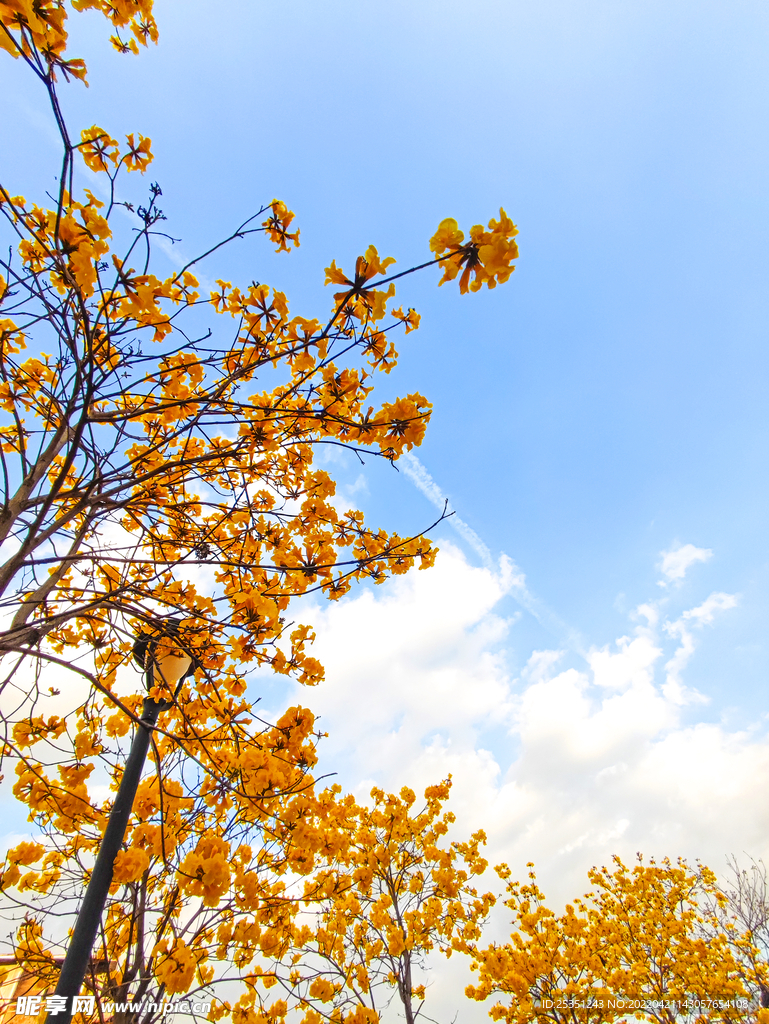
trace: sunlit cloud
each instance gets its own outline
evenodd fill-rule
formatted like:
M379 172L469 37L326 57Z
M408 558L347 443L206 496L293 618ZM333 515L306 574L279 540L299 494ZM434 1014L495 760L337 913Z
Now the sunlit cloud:
M582 892L587 868L618 853L632 859L638 849L656 855L699 857L717 869L731 850L766 854L769 813L762 810L761 794L769 779L769 743L764 726L752 732L731 731L720 723L696 718L705 696L688 676L704 630L713 628L738 605L736 596L718 592L672 615L668 597L639 605L630 616L627 632L608 644L594 644L580 660L564 649L530 651L519 673L510 671L516 639L515 618L500 613L501 600L515 591L503 569L472 566L459 548L443 541L434 570L402 577L384 589L364 592L331 606L313 608L310 616L319 634L315 652L326 665L327 679L313 694L296 694L318 711L329 737L323 744L322 763L361 798L371 785L424 787L451 773L454 783L452 802L460 831L487 830L491 861L508 860L519 874L534 859L557 900ZM719 815L730 822L728 832L715 826Z

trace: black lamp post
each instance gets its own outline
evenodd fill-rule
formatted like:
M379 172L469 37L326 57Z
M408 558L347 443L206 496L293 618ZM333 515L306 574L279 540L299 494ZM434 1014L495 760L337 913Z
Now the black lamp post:
M73 1013L73 998L80 994L113 875L114 860L122 844L149 746L152 731L161 712L171 707L173 701L157 701L148 696L144 700L141 714L124 771L76 922L54 994L66 998L65 1008L59 1012L50 1011L45 1024L69 1024ZM174 644L176 632L175 623L165 624L166 632L157 636L139 638L134 645L134 658L144 670L148 691L156 681L163 681L177 695L185 678L193 674L199 663L184 651L163 649L164 642Z

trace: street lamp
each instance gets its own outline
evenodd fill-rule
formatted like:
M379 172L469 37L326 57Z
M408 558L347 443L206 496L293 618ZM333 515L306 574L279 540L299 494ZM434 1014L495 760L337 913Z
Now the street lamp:
M122 844L149 746L151 735L160 714L172 706L173 700L157 701L148 695L143 702L143 707L120 784L99 849L92 873L78 915L54 994L66 998L65 1008L61 1012L50 1011L45 1024L69 1024L73 1013L73 998L80 993L112 879L115 858ZM153 636L142 636L136 640L133 650L134 658L144 671L147 691L157 684L164 684L177 697L185 678L194 673L199 664L179 643L177 622L172 620L163 624L163 632Z

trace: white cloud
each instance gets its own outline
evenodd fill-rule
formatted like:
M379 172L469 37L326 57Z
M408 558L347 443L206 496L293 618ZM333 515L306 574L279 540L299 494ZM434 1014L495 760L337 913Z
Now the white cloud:
M657 582L659 586L665 587L672 583L677 583L683 580L689 567L698 562L706 562L711 558L713 553L711 549L699 548L692 544L681 545L676 543L670 550L661 553L662 557L660 568L665 579Z
M638 632L641 634L633 638L625 636L616 640L617 653L613 653L609 646L591 652L588 656L588 661L593 672L593 684L609 689L624 690L636 683L649 685L653 678L653 667L662 652L653 641L651 631L647 629Z
M738 600L737 596L715 591L700 606L683 612L679 620L664 623L664 630L669 636L679 639L679 644L671 659L665 663L666 677L662 692L674 703L681 704L696 702L706 703L707 699L695 689L685 687L681 680L681 675L696 648L695 638L690 626L695 628L712 624L717 613L736 607Z
M472 753L479 728L510 718L512 707L503 658L496 648L506 638L509 624L493 608L513 584L506 561L495 571L470 566L457 549L444 542L434 569L391 580L385 589L364 591L353 598L334 604L302 609L301 620L312 622L319 636L312 653L327 665L327 680L315 691L299 690L295 697L322 715L322 728L329 728L330 738L324 742L323 763L344 765L347 779L390 777L393 767L425 759L445 741L455 750Z
M512 679L505 654L511 643L511 620L500 615L496 603L516 588L505 568L473 568L458 549L444 542L435 568L313 611L311 618L318 631L316 653L326 665L327 679L315 692L295 695L320 713L330 736L323 744L321 762L363 797L372 783L395 788L407 783L417 789L453 773L452 805L463 833L481 827L488 831L490 861L508 860L518 875L533 858L554 901L583 892L589 866L608 862L613 852L632 858L637 850L657 855L698 857L718 870L727 852L746 850L758 856L769 852L769 809L763 811L762 794L769 780L769 741L765 735L731 732L719 723L696 721L699 693L682 679L703 632L738 602L733 595L718 593L671 618L667 598L642 604L634 611L630 630L613 643L589 649L581 662L559 650L533 651L518 679ZM716 826L720 815L730 824L727 832Z
M717 612L733 608L737 605L738 599L736 595L732 595L721 592L714 592L702 604L695 608L684 612L682 616L684 620L691 621L701 625L708 625L712 623Z

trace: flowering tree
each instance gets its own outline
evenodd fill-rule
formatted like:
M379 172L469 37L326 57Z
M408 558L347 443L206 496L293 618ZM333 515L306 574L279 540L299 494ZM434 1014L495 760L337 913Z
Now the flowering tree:
M261 233L283 253L300 243L293 215L281 200L267 202L225 239L168 277L157 271L153 246L164 222L159 185L152 183L142 203L124 199L124 173L145 172L153 157L149 138L129 133L124 146L98 125L72 132L59 103L59 82L86 79L86 64L68 53L67 17L73 11L97 9L110 21L115 48L128 53L158 38L149 0L0 0L0 46L40 81L62 141L58 191L52 205L25 198L0 182L0 206L7 256L0 257L0 586L3 719L2 756L13 761L16 793L47 840L24 844L9 852L2 884L26 914L16 937L17 956L49 973L55 963L42 924L75 905L89 872L112 800L97 791L120 783L127 736L140 718L139 679L127 669L137 638L146 646L168 638L199 667L178 689L149 678L150 697L166 709L152 736L152 767L140 787L124 848L114 861L114 894L92 962L91 985L119 997L152 991L178 993L209 981L215 939L205 923L223 898L242 915L236 926L264 956L290 947L288 875L305 873L310 833L323 850L324 811L314 795L314 716L304 708L291 708L275 722L261 722L246 696L247 672L264 666L310 686L322 680L323 668L308 652L310 628L287 622L292 599L315 590L336 601L359 579L381 582L390 574L431 566L436 552L423 533L405 538L367 525L359 511L336 508L334 480L314 463L317 447L326 444L393 462L422 440L432 407L420 394L370 406L373 376L396 365L395 334L418 328L419 315L394 303L396 274L371 245L348 273L332 262L325 281L337 287L330 310L311 317L291 313L285 294L255 281L239 286L223 280L204 297L197 266L229 241ZM430 243L434 263L465 292L508 280L517 254L516 228L503 212L465 237L453 219L443 220ZM51 665L79 685L49 686ZM276 384L265 390L256 381L267 373ZM92 190L77 184L89 172Z
M338 799L338 786L324 795L337 818L334 858L305 883L303 925L294 932L290 971L278 964L274 972L288 996L306 1011L306 1024L321 1024L322 1020L350 1019L376 1021L379 1010L396 995L407 1024L413 1024L423 1008L425 997L424 973L427 954L436 949L448 957L480 937L481 926L495 900L491 893L478 894L471 882L488 866L478 851L486 838L480 831L467 842L443 843L455 815L441 810L450 792L450 779L425 791L425 806L414 814L415 794L405 786L397 797L376 788L371 791L372 806L359 806L349 797ZM252 988L241 1002L256 1000L256 991Z
M714 934L722 933L726 938L731 952L740 967L740 976L755 1005L765 1010L769 1009L769 886L764 861L751 859L748 867L743 867L733 855L728 859L726 879L708 899L707 906L709 912L704 934L708 939Z
M163 1016L163 1000L183 998L194 1016L199 1006L212 1021L230 1017L235 1024L281 1024L287 1019L317 1024L323 1021L375 1024L383 1008L395 997L410 1024L418 1018L425 1001L424 958L434 948L448 956L480 938L480 927L495 899L490 893L478 894L471 881L487 867L479 852L482 832L465 843L444 840L454 815L441 811L451 783L427 788L423 809L413 812L414 793L404 788L398 796L373 790L373 806L360 806L336 786L315 795L312 786L286 794L287 765L313 756L310 713L294 708L258 743L252 739L242 750L241 785L223 793L193 784L181 750L162 737L155 746L154 772L142 782L124 847L115 862L114 882L85 987L101 1020L150 1022ZM58 971L54 945L43 940L43 923L78 898L97 830L82 818L77 826L42 815L46 842L22 842L8 853L2 883L4 892L26 913L16 937L16 954L43 985L55 982ZM266 782L269 777L282 794L273 797Z
M634 1017L659 1024L672 1024L679 1019L733 1021L754 1019L755 1009L744 986L744 966L733 956L732 947L737 936L721 925L711 908L722 900L713 872L702 866L692 869L683 861L644 862L640 861L631 871L615 856L613 868L590 869L589 878L595 889L583 900L577 899L559 916L546 907L532 871L528 885L509 881L507 905L513 912L515 930L509 943L472 948L473 968L478 971L478 983L467 988L468 997L481 1001L493 994L507 997L490 1008L490 1017L512 1024L580 1022L598 1024ZM509 868L501 867L500 876L509 878Z
M46 210L0 186L0 208L16 254L0 260L2 309L0 332L1 477L0 539L6 552L0 570L0 604L6 612L0 647L7 660L6 689L23 660L52 662L77 672L117 705L114 676L129 654L136 634L173 616L181 622L184 642L224 695L241 696L244 665L266 665L314 684L323 670L306 652L309 631L301 627L286 635L284 616L292 597L317 589L333 600L346 593L354 579L381 579L433 561L435 551L423 536L405 538L366 526L359 512L335 510L333 479L312 464L318 445L336 445L392 461L422 441L431 405L417 393L379 407L368 405L373 372L391 370L397 361L392 332L417 328L418 314L392 305L395 288L391 263L370 246L349 276L332 263L325 280L339 287L329 317L292 316L285 295L260 283L240 288L222 280L209 297L201 297L193 262L166 279L152 274L152 243L162 221L159 186L152 184L144 206L118 200L118 175L147 168L152 159L149 139L129 135L123 148L99 126L85 129L74 143L57 101L57 76L85 76L84 62L66 57L66 6L58 0L1 2L2 45L38 75L51 101L64 148L57 206ZM430 244L447 280L459 276L462 291L508 279L517 253L514 224L503 214L487 230L475 227L467 244L453 219L442 223ZM121 50L156 37L150 0L72 0L74 9L99 8L119 27L129 24L136 40L112 39ZM283 252L299 242L292 212L275 199L238 227L226 241L262 232ZM74 183L78 154L101 185L104 201L87 189L76 199ZM127 207L136 221L124 244L114 234L117 207ZM253 390L260 370L283 370L284 380L270 391ZM70 651L94 651L93 667L74 666ZM34 721L40 736L50 729L46 721Z

